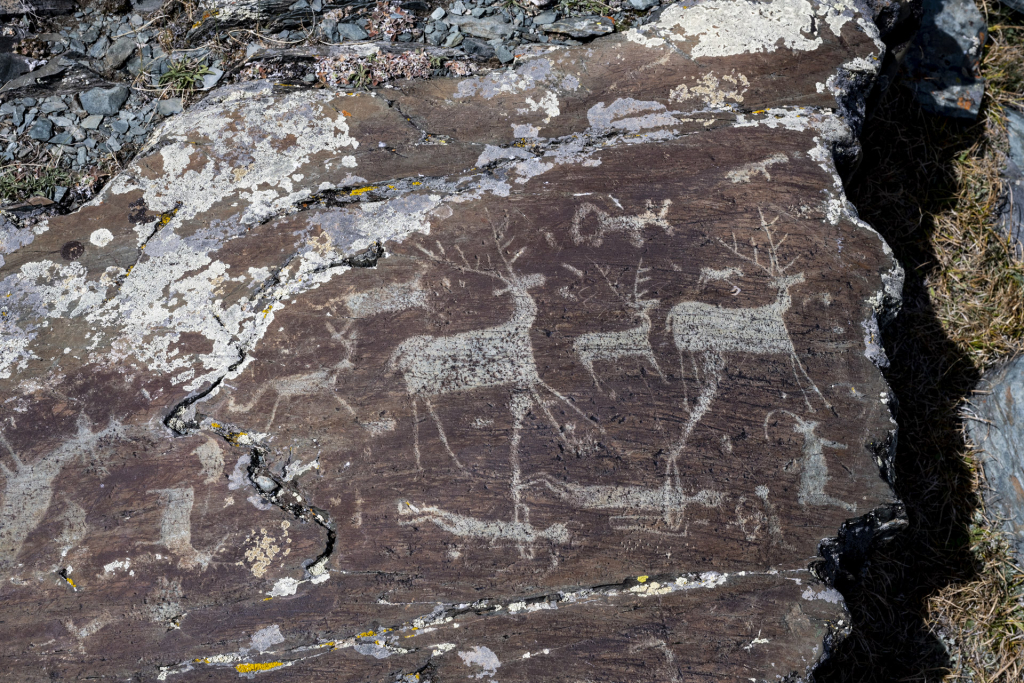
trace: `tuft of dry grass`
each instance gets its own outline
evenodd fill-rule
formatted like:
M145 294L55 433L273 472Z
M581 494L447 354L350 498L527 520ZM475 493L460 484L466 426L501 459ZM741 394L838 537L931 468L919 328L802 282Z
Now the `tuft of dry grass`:
M889 547L879 549L859 581L842 587L851 611L853 634L815 675L820 683L883 681L970 681L978 683L1007 683L1024 681L1024 572L1013 564L997 525L985 517L979 494L984 479L963 430L962 410L984 369L1024 351L1024 265L1005 236L993 226L1003 189L1000 174L1007 148L1003 107L1024 107L1024 17L980 0L988 19L989 37L980 69L988 84L979 120L971 123L924 114L908 92L897 84L886 94L865 131L863 164L848 193L864 218L883 234L907 270L903 310L886 334L886 349L892 364L886 375L899 402L900 436L896 460L897 494L907 505L910 526L904 536Z

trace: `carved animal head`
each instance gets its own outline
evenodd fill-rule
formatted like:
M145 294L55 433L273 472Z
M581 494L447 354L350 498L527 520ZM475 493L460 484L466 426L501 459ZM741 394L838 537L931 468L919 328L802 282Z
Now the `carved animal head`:
M778 277L773 280L773 284L781 291L788 290L791 286L805 282L805 277L803 273L798 273L793 275L787 275Z

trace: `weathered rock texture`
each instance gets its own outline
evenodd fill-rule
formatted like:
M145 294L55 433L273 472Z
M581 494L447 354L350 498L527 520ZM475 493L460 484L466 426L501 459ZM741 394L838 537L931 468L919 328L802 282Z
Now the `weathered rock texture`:
M5 679L22 681L82 677L207 680L271 671L276 680L772 680L806 675L848 627L841 596L825 582L875 537L899 527L899 511L885 478L894 437L877 328L897 307L902 273L882 239L856 216L843 194L833 159L857 147L846 119L869 90L884 51L870 18L843 2L713 0L667 8L656 23L581 46L521 53L514 68L466 79L411 82L372 94L277 88L267 81L224 88L162 127L146 149L89 207L31 228L4 227L0 426L5 484L0 515L0 626Z

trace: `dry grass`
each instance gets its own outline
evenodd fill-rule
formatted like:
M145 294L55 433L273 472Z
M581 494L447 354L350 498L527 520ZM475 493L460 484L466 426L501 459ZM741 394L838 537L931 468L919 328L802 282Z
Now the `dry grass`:
M900 437L896 465L898 495L907 505L910 525L904 537L876 554L858 582L843 586L851 611L855 632L819 672L818 681L961 681L1017 683L1024 679L1024 572L1013 564L997 529L985 519L979 498L980 474L962 428L961 410L984 369L1024 350L1024 266L1004 236L992 227L1001 191L1000 173L1006 148L1003 106L1024 106L1024 18L993 6L983 7L989 19L990 35L981 68L988 85L979 121L968 123L924 115L906 90L897 86L886 95L865 132L865 160L849 191L862 216L884 235L907 270L903 311L887 334L887 349L892 365L886 376L899 400Z

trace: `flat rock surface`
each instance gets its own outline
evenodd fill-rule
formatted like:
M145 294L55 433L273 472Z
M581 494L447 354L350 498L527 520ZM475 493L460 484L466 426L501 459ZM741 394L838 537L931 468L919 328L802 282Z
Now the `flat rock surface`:
M805 677L849 627L841 595L809 570L844 523L871 533L872 511L896 502L883 474L894 436L877 327L898 307L902 275L886 244L847 204L835 164L857 147L851 124L883 56L874 26L847 4L714 1L666 8L656 23L576 47L524 50L511 68L462 79L410 81L371 93L283 88L261 81L222 88L163 125L135 161L82 210L32 226L4 224L0 278L0 461L5 482L0 507L0 647L9 681L85 677L206 681L267 674L278 680L772 680Z

